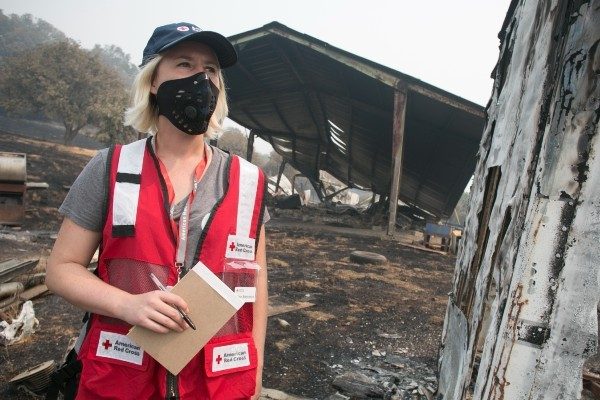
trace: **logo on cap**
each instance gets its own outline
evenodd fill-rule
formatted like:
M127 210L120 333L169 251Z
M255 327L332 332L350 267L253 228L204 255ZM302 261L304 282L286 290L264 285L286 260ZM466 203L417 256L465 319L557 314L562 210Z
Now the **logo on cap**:
M176 28L178 29L176 30L183 32L189 31L190 28L186 26L180 26Z
M201 32L202 30L200 28L193 26L191 29L196 32Z

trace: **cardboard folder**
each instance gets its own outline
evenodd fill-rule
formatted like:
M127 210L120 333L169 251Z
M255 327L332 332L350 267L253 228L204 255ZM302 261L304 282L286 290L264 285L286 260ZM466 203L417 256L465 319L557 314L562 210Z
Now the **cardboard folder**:
M186 301L190 310L189 316L196 326L197 330L189 328L182 332L171 331L165 334L157 333L142 327L135 326L129 331L128 336L144 349L151 356L173 374L177 375L202 348L237 311L244 303L235 293L202 263L198 262L172 289L172 293L179 295Z

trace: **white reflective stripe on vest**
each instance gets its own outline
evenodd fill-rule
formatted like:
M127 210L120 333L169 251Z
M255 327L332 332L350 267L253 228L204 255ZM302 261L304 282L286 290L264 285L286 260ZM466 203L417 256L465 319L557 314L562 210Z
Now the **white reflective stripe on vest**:
M139 197L140 185L126 182L116 182L114 191L113 210L113 226L124 225L135 225ZM141 172L146 144L147 139L143 139L127 145L122 146L119 158L117 173L135 174L140 176Z
M259 171L257 167L238 156L240 166L239 183L239 192L237 214L236 236L249 237L256 198L259 175Z

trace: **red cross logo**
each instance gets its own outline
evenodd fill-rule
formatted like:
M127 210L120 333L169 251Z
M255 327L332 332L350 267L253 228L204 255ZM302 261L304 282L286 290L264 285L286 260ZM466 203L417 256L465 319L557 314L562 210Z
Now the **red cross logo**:
M108 339L107 338L103 344L102 342L102 346L106 349L104 350L108 350L109 347L112 347L112 345Z
M221 364L219 363L223 360L220 354L219 354L217 358L216 359L217 364Z
M235 250L236 246L233 241L232 243L231 241L231 244L229 246L230 250L233 251Z

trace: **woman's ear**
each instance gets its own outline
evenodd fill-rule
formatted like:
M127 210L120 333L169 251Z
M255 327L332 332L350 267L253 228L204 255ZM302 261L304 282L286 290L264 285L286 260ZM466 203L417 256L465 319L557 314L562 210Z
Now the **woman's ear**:
M150 93L156 95L159 87L161 85L157 82L158 72L158 71L160 63L155 66L155 68L153 72L152 71L151 82Z

